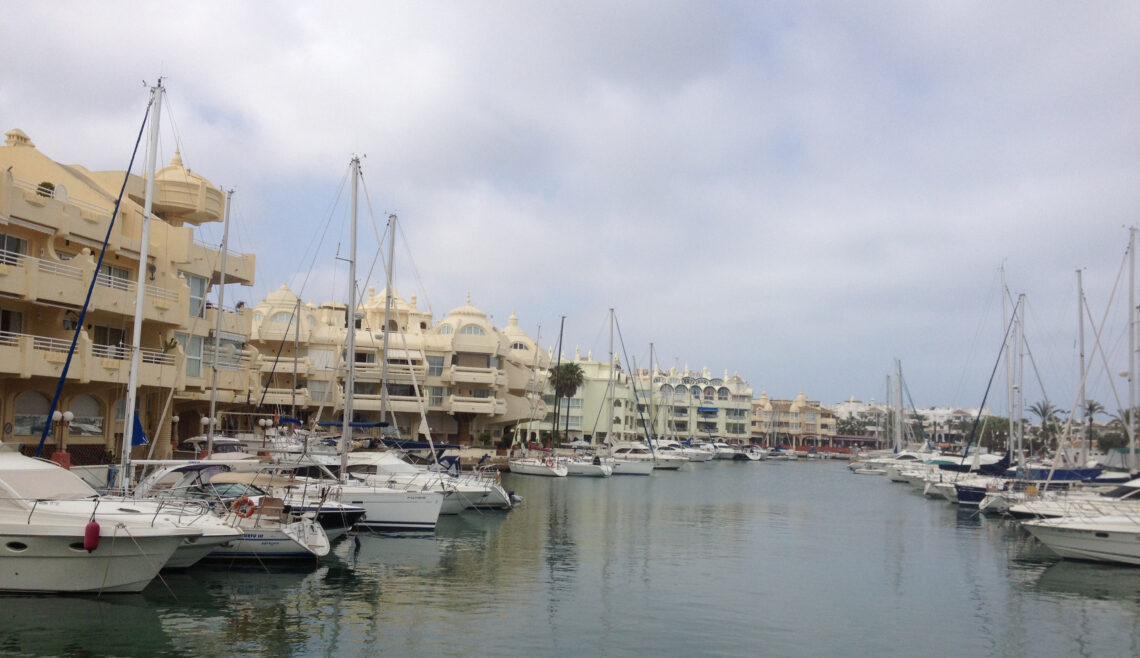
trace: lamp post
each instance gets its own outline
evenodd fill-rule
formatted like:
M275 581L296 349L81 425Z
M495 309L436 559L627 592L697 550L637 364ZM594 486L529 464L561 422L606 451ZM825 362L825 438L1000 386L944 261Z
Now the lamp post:
M180 418L177 414L171 417L172 426L171 431L171 446L172 452L178 448L178 433L177 429Z
M62 412L56 409L52 415L52 419L57 436L57 441L58 449L52 454L52 461L65 468L70 468L70 457L66 450L66 433L70 423L74 419L74 415L71 411Z
M262 445L263 449L266 445L267 439L267 431L272 422L270 419L262 418L257 420L258 424L261 431L262 441Z

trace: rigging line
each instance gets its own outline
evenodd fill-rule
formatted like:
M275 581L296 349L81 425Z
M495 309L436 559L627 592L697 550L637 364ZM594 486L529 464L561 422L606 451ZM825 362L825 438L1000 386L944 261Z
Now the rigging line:
M620 324L615 315L614 320L615 329L617 333L623 356L625 358L627 367L630 371L630 382L634 395L635 405L638 411L638 416L646 437L646 441L649 446L651 453L655 457L655 451L646 420L644 409L640 402L634 369L630 363L623 336L620 329Z
M317 256L324 241L331 223L333 212L338 206L346 185L349 170L347 170L328 213L319 239L313 249L313 255L308 269L296 294L300 300L313 270ZM288 332L286 330L278 344L270 370L266 377L266 382L271 381L276 371ZM290 326L294 326L294 330L299 336L300 324L300 318L298 312L299 304L294 304L290 312ZM261 395L254 409L261 409L264 405L264 401L267 395L269 387L263 386Z
M84 321L107 249L125 191L149 116L154 101L153 94L147 104L144 116L121 188L109 221L104 241L97 260L84 303L80 311L65 362L62 368L58 383L47 413L48 422L45 423L35 455L39 457L52 424L50 420L58 405L61 394L75 350L79 335L84 326ZM140 263L140 267L145 267L146 263Z
M977 432L979 421L982 415L993 381L1002 359L1002 355L1007 348L1009 336L1010 332L1014 326L1020 300L1013 307L1009 322L1006 327L1003 337L1002 346L997 356L979 408L978 413L975 417L962 458L961 464L964 464L966 457L969 453L969 447L973 442Z
M958 402L961 398L974 357L977 355L982 336L992 308L994 299L992 292L999 277L1000 268L985 288L992 291L984 296L986 303L982 306L973 335L970 342L966 358L963 362L958 381L951 398L952 406L960 406ZM997 297L1000 301L1001 294Z
M410 248L410 242L403 230L403 222L397 225L398 236L411 269L413 277L417 287L423 295L426 310L430 315L432 312L432 305L422 278Z
M383 234L378 231L375 217L363 172L361 172L360 177L361 187L363 188L365 203L374 233L376 235L378 248L376 250L367 273L363 280L365 284L370 281L374 272L377 262L383 259L383 251L384 239L391 227L391 220L389 216L387 227ZM391 285L391 282L386 282L386 288ZM384 262L385 267L388 265ZM364 284L360 287L364 288Z

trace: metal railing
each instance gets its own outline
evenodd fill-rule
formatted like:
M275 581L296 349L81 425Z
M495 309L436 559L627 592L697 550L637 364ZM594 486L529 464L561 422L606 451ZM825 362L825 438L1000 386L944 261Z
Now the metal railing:
M39 195L47 198L56 199L56 192L54 188L47 188L35 183L19 178L14 178L15 185L19 188L27 190ZM107 207L103 207L96 204L81 200L73 199L69 197L65 203L109 217L112 209Z

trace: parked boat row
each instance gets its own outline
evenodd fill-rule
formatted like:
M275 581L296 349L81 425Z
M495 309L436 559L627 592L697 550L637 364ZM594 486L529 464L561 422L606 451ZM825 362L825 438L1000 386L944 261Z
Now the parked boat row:
M700 463L714 460L761 461L769 458L769 451L758 445L731 446L723 443L684 442L655 440L651 444L646 442L616 442L597 448L593 446L576 450L573 456L561 455L537 445L529 446L524 454L509 460L510 471L517 474L556 477L576 476L589 477L608 477L612 475L630 475L649 476L655 470L679 470L688 463ZM794 459L794 452L784 451L790 453Z
M1040 465L1036 467L1010 467L1007 457L990 456L988 470L980 458L974 460L973 468L958 470L947 468L946 455L901 453L896 456L853 462L850 467L855 474L885 474L891 482L906 483L929 498L944 499L965 508L977 508L980 513L1005 515L1017 521L1029 533L1055 553L1064 558L1140 566L1140 478L1114 484L1097 469L1069 469Z

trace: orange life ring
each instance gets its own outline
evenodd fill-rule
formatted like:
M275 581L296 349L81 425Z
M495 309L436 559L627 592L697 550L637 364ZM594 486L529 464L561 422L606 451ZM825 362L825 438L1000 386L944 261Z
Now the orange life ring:
M248 518L252 516L256 510L256 506L250 498L246 496L243 496L234 502L231 508L235 515L242 518Z
M553 468L555 463L553 459L551 458L547 458L545 463L547 467L549 467Z

